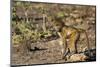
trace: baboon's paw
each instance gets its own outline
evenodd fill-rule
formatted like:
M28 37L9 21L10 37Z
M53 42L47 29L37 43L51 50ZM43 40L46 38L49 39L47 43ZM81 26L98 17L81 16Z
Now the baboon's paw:
M76 62L77 60L77 62L80 61L85 61L89 59L89 57L83 54L72 54L74 55L70 56L70 61Z

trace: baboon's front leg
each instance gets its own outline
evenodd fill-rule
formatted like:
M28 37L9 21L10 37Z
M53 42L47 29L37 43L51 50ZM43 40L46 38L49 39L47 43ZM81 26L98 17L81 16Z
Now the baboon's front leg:
M60 40L60 43L62 47L61 52L63 60L64 59L65 59L68 52L68 50L66 38L66 34L64 35L62 35L62 34L58 32L58 34L60 38L61 42Z
M63 44L62 53L63 57L61 58L66 59L66 55L68 54L68 50L66 38L63 38Z
M60 44L62 48L61 51L62 57L63 59L65 52L66 48L66 44L65 41L66 43L64 36L61 34L63 33L57 32L58 36L59 34L60 40Z
M76 46L77 42L77 41L79 37L79 33L77 32L73 32L70 37L69 39L69 43L68 46L71 54L77 53L77 44Z

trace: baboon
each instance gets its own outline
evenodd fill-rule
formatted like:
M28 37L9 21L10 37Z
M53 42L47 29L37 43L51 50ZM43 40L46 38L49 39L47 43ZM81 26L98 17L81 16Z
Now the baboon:
M63 23L65 22L63 22L58 18L57 17L54 21L54 28L58 34L62 41L62 47L63 45L62 50L62 58L65 59L66 57L66 55L70 54L71 55L77 53L78 53L77 50L77 45L76 45L78 40L79 40L80 35L81 33L85 33L87 41L87 46L89 55L90 57L90 52L89 41L88 36L86 30L81 29L73 27L74 26L68 26Z

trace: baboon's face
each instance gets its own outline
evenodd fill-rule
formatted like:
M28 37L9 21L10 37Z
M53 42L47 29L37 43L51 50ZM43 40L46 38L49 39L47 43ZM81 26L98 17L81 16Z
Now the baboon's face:
M57 32L61 29L62 25L60 22L55 22L54 25L54 27Z

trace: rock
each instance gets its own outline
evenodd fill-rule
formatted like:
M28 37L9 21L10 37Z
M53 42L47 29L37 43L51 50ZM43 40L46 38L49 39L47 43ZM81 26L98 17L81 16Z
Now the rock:
M85 61L89 59L89 57L83 54L72 54L74 55L70 56L70 60L74 62L79 61Z
M82 51L84 52L88 50L87 46L86 48L85 46Z

